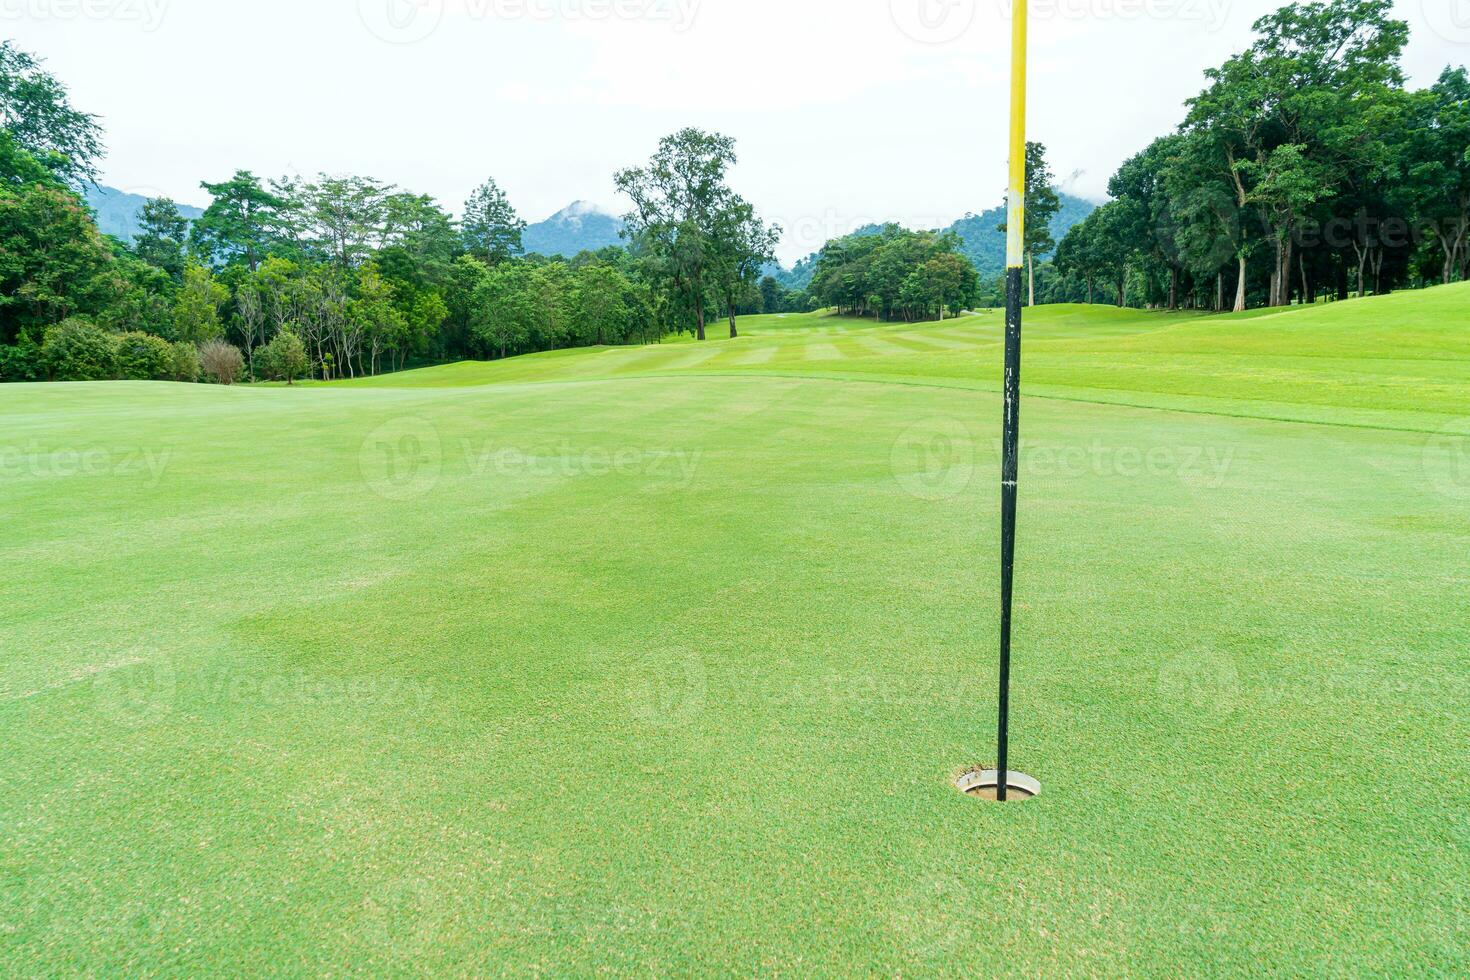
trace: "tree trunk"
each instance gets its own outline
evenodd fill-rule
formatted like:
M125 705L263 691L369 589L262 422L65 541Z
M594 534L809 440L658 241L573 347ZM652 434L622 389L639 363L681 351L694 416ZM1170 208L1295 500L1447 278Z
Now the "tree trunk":
M1034 264L1033 256L1028 252L1026 257L1028 269L1028 306L1035 307L1035 287Z
M1216 293L1214 307L1214 312L1219 313L1223 312L1224 304L1224 286L1223 271L1217 271L1216 284Z
M1312 304L1314 301L1314 296L1311 291L1305 261L1305 257L1304 253L1298 253L1298 259L1301 275L1302 292L1301 294L1303 304Z
M1244 312L1246 308L1246 292L1248 265L1248 258L1243 254L1238 256L1239 270L1236 298L1234 308L1234 312Z
M702 304L696 310L697 332L697 341L706 341L706 336L705 313Z
M1171 276L1169 300L1169 310L1174 311L1178 309L1179 271L1177 267L1171 267L1170 272Z

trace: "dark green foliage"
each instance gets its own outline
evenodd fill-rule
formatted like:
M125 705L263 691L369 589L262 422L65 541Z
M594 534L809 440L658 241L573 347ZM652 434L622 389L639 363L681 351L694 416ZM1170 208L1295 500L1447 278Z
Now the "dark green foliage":
M116 362L118 347L116 336L79 317L73 317L47 330L42 346L42 359L50 378L57 381L89 381L108 380L116 377Z
M115 336L115 376L122 380L166 380L173 376L174 354L171 344L159 337L140 332L128 332Z
M15 345L0 345L0 382L25 382L42 381L46 379L46 367L41 346L28 334L23 334Z
M133 243L135 254L145 262L163 271L176 282L182 282L189 228L189 222L183 215L175 202L166 197L147 201L139 213L137 235Z
M881 319L925 320L955 314L975 304L979 295L979 276L969 261L958 254L959 242L956 235L909 231L896 225L885 226L876 234L856 234L828 243L819 257L809 293L817 303L859 316L874 316Z
M1470 136L1470 88L1463 70L1449 70L1426 92L1405 92L1400 60L1409 28L1392 17L1392 0L1326 0L1288 5L1256 22L1254 44L1206 73L1208 85L1193 101L1179 133L1158 141L1120 167L1109 188L1114 198L1105 217L1074 229L1058 250L1059 292L1092 291L1098 281L1116 285L1118 303L1224 309L1314 301L1463 278L1470 253L1470 166L1463 155Z
M170 380L192 383L198 381L201 371L198 349L192 342L179 341L170 345Z
M70 316L100 314L123 291L110 250L76 195L56 185L36 184L0 186L0 343L9 343L26 330L38 333Z
M104 152L101 129L95 116L79 112L71 106L65 87L53 76L42 68L39 61L7 40L0 43L0 124L17 146L29 152L51 172L75 190L95 181L97 164Z
M267 378L291 384L306 373L309 363L307 352L300 338L291 330L283 330L258 352L257 359L261 373Z

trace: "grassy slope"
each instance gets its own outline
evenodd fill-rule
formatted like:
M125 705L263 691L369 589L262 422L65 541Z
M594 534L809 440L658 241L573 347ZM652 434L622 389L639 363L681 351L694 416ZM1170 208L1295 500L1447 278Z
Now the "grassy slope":
M129 385L0 386L0 557L0 972L595 972L1217 972L1450 973L1470 968L1470 788L1466 784L1470 473L1453 468L1469 427L1470 290L1462 288L1266 316L1197 318L1069 308L1032 313L1024 500L1016 763L1044 779L1043 799L1003 810L957 796L947 781L961 767L990 761L992 697L998 326L993 314L914 329L801 318L748 320L737 342L557 354L298 390ZM75 474L65 451L95 451Z
M1470 394L1465 367L1470 358L1470 330L1462 330L1470 289L1458 287L1329 305L1211 317L1078 306L1047 307L1033 311L1028 321L1026 379L1030 395L1202 410L1218 413L1433 430L1442 420L1470 414ZM883 325L819 314L747 318L744 338L693 345L607 349L592 357L585 351L559 352L495 363L471 362L356 383L416 387L525 381L606 379L653 374L818 374L998 390L1002 318L995 310L939 325Z

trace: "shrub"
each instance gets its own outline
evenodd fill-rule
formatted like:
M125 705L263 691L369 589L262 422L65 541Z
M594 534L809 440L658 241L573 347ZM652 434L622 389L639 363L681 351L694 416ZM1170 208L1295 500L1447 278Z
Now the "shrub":
M199 353L195 345L187 341L180 341L170 345L171 357L170 375L174 381L193 383L198 381L201 371Z
M57 381L90 381L111 379L115 375L117 344L115 337L83 318L72 318L46 331L42 347L42 359L50 376Z
M221 340L211 340L200 346L198 354L200 366L203 374L220 384L231 385L239 378L244 365L244 358L238 348Z
M257 352L257 362L266 377L275 380L284 380L289 384L293 384L295 378L304 374L308 365L308 358L303 342L293 331L283 330L268 344Z
M117 336L116 376L123 380L165 380L172 375L173 350L168 342L158 337L143 332L129 332Z
M14 346L0 346L0 382L24 382L45 380L46 372L41 345L36 343L29 335L23 333Z

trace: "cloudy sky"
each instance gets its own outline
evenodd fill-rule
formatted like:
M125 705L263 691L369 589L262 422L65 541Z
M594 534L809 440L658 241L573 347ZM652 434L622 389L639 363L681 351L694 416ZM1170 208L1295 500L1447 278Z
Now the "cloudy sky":
M126 190L204 204L199 181L223 179L239 167L265 175L351 172L374 176L445 200L453 210L486 175L496 177L528 220L538 220L579 198L619 211L611 174L647 158L660 136L686 125L720 130L739 140L737 188L789 231L780 253L787 263L857 225L885 218L931 227L1000 203L1003 191L1009 0L0 0L0 30L43 58L71 87L76 104L103 117L110 146L105 182ZM1116 164L1179 121L1182 101L1201 87L1201 71L1245 44L1253 20L1279 5L1277 0L1033 0L1031 133L1050 147L1054 167L1074 193L1099 199ZM1419 85L1470 56L1470 0L1399 0L1399 14L1414 26L1406 67Z

